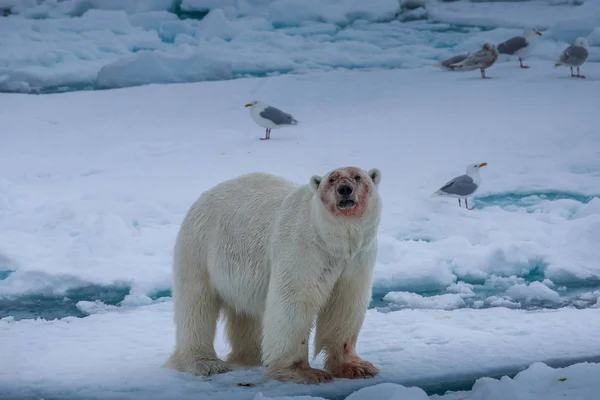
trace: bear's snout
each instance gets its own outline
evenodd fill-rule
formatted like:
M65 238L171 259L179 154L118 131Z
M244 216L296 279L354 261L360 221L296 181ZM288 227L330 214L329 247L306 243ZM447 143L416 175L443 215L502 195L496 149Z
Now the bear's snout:
M357 202L355 193L352 185L346 182L340 182L336 188L336 204L338 208L343 209L351 208L355 206Z
M338 194L342 196L346 197L352 194L353 190L353 189L350 185L346 184L341 184L343 185L338 186L337 191Z

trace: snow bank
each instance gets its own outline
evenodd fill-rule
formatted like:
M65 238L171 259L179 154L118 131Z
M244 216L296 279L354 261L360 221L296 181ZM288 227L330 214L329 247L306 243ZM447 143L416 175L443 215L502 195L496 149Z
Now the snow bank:
M516 300L522 300L527 303L536 302L546 302L552 304L556 304L560 303L560 295L556 292L540 282L532 282L529 284L520 284L510 287L507 291L507 295Z
M225 8L230 15L239 16L250 15L264 17L277 24L294 25L309 21L325 22L343 25L351 23L357 20L378 21L388 21L394 18L400 7L399 0L374 0L367 2L360 0L251 0L238 1L230 0L217 1L213 0L183 0L180 7L186 11L208 12L216 9Z
M577 400L586 400L596 398L600 392L600 384L597 378L600 371L600 363L579 363L563 368L552 368L541 362L536 362L523 371L518 373L515 377L511 379L505 376L499 379L487 378L481 378L477 380L471 391L454 393L443 396L432 396L430 400L504 400L508 399L517 400L560 400L564 399Z
M110 62L144 49L151 50L163 48L164 44L156 32L131 25L127 15L124 11L89 10L80 18L65 18L41 20L26 19L12 16L3 18L0 24L0 35L5 50L0 57L0 91L36 92L62 87L82 89L94 87L97 75L100 68Z
M3 50L0 55L0 91L34 93L128 86L141 84L196 81L342 68L407 68L427 66L450 55L479 48L485 41L499 42L520 32L524 24L533 24L544 30L544 37L531 57L553 62L564 48L578 36L588 36L591 45L596 47L598 33L594 31L600 15L600 5L596 2L587 2L580 6L562 5L552 6L545 2L498 3L443 2L401 3L397 0L376 0L367 2L359 0L239 0L235 1L185 0L180 3L170 0L73 0L36 2L32 0L4 5L13 14L1 19L0 30ZM600 52L593 48L589 61L600 61ZM148 60L152 66L140 74L139 64ZM221 73L223 62L231 64L231 72ZM105 72L98 74L106 66L111 73Z
M345 400L368 400L372 399L399 400L542 400L589 400L597 397L600 392L600 384L597 377L600 372L600 364L592 363L579 363L563 368L552 368L542 362L536 362L512 378L505 376L499 379L485 377L477 380L470 391L465 391L429 396L421 389L414 387L408 388L401 385L390 383L383 383L359 390L348 396Z
M82 15L90 10L100 10L123 11L129 14L141 13L151 11L169 10L175 6L177 0L47 0L43 1L27 0L1 0L0 7L11 12L11 13L29 18L41 19L50 18L57 18L63 16L70 16L77 17Z
M360 0L347 0L343 1L337 0L277 0L268 5L268 18L275 24L292 26L297 25L307 21L314 21L334 24L342 26L347 25L355 21L360 20L375 22L388 22L394 19L396 14L400 9L398 0L372 0L368 2Z
M467 305L459 294L449 294L437 295L425 297L415 293L405 292L390 292L384 296L383 300L387 302L391 302L402 308L415 309L442 309L451 310L464 307Z
M125 87L145 84L149 82L156 83L181 83L186 82L220 80L231 79L232 75L231 64L225 61L215 60L200 54L190 52L179 54L175 54L159 51L144 51L100 68L97 78L97 85L101 88L112 88Z
M370 399L393 400L397 399L400 400L429 400L429 397L422 389L414 387L408 388L401 385L390 383L382 383L359 390L346 397L346 400L365 400Z

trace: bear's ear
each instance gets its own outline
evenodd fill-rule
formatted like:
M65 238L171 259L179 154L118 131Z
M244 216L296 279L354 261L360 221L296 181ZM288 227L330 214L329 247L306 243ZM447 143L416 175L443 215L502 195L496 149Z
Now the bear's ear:
M368 173L375 185L378 186L381 180L381 172L379 169L375 168L374 168L370 170L369 169Z
M315 175L311 177L310 182L311 187L315 190L317 190L321 182L322 178L322 177Z

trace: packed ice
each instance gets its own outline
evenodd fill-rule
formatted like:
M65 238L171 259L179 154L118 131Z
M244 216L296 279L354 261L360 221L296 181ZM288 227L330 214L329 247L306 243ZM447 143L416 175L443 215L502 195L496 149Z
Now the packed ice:
M233 0L222 2L207 0L130 0L124 1L76 0L20 1L4 0L0 7L6 15L0 25L0 91L34 93L131 86L149 83L171 83L229 79L246 76L262 76L285 73L305 73L312 70L426 67L457 52L478 50L485 42L498 43L519 33L525 26L534 25L545 34L531 58L550 62L555 60L565 46L579 37L587 38L592 48L589 61L598 61L600 6L596 1L555 3L542 0L527 2L441 2L430 0L379 0L366 2L358 0Z

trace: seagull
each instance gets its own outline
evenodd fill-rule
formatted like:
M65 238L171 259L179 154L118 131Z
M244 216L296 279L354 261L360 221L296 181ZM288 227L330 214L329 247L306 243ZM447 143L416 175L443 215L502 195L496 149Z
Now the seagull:
M260 126L266 128L266 134L265 138L259 138L262 140L269 140L270 138L271 129L279 128L281 127L298 124L298 121L291 115L271 106L265 104L260 101L256 100L245 105L245 107L250 107L250 115L255 122Z
M516 36L498 45L498 50L500 54L504 54L515 55L519 57L520 65L521 68L530 68L527 66L523 65L522 60L530 54L537 41L537 36L542 36L542 33L532 27L525 27L521 36Z
M498 52L494 44L484 43L481 50L468 54L462 61L449 64L448 68L452 70L461 71L466 71L480 69L481 73L482 79L489 79L485 74L485 70L493 65L496 61L498 57ZM458 55L452 58L460 57Z
M584 78L586 76L580 75L579 68L586 60L589 54L588 50L590 48L586 39L582 37L577 37L573 45L568 46L563 52L558 60L555 65L555 67L565 66L569 66L571 70L571 77ZM577 75L573 74L573 66L577 67Z
M466 174L454 178L448 182L438 190L431 195L434 196L446 196L458 198L459 207L462 207L461 199L465 199L465 206L468 210L468 205L467 198L477 190L480 185L482 180L479 174L479 169L487 165L488 163L484 162L479 164L469 164L466 168Z
M470 53L466 53L462 54L456 55L444 60L437 64L434 64L434 66L442 68L448 70L453 70L452 65L460 62L464 60L468 57Z

